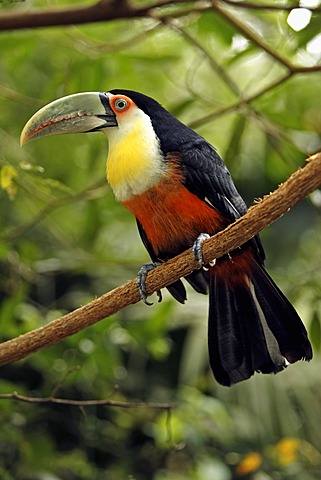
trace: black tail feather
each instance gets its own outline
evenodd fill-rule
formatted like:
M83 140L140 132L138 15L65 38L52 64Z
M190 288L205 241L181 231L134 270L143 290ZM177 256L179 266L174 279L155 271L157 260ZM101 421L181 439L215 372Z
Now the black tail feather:
M308 339L306 330L299 316L294 308L271 278L264 268L255 263L254 267L252 280L258 301L267 319L269 319L269 326L273 334L278 340L279 347L281 352L286 358L289 363L294 363L299 360L308 360L312 359L312 351L310 343Z
M282 370L289 364L301 359L309 361L312 357L312 352L305 328L294 308L275 284L261 265L254 262L251 274L244 284L236 286L229 278L223 278L215 274L215 267L211 269L210 282L210 300L208 334L210 364L215 377L219 383L228 386L251 377L256 370L265 373L276 373Z
M185 277L189 284L193 287L196 292L203 294L208 294L209 275L208 271L206 271L202 269L193 271L190 275L189 275Z
M181 280L179 280L171 284L166 287L167 289L174 298L179 302L183 304L184 304L187 299L186 290Z
M208 282L209 284L208 276L208 272L201 269L194 271L189 275L185 277L188 282L198 293L204 294L208 294ZM181 280L180 280L166 287L168 290L175 299L181 303L184 303L187 298L186 295L186 291L184 286Z

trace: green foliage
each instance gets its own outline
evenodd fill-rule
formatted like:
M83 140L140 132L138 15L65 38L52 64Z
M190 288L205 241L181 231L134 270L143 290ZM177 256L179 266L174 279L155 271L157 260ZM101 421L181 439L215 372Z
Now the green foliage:
M320 69L311 70L319 62L321 49L311 49L311 42L319 35L321 13L316 11L307 27L296 33L286 22L287 12L276 10L253 10L235 6L227 11L237 22L229 21L220 11L192 1L154 10L150 17L84 25L1 33L0 105L1 109L0 196L1 225L0 244L0 336L3 341L37 328L135 276L140 265L147 261L147 255L137 236L134 219L116 202L105 180L106 147L103 136L91 135L46 138L20 149L19 134L26 120L44 104L63 95L83 91L106 91L117 87L138 90L152 96L214 144L228 164L239 189L249 204L273 189L304 162L305 157L320 149L321 118ZM56 396L81 400L110 398L118 401L175 402L176 407L164 409L149 407L124 408L99 405L83 408L66 405L29 403L0 399L0 478L6 480L101 480L105 479L158 480L189 480L284 479L317 480L321 472L320 398L321 286L321 255L320 192L316 193L262 234L270 272L295 305L308 327L316 358L310 365L296 365L276 377L258 376L229 390L216 386L207 367L206 340L206 299L190 291L187 306L176 305L164 291L164 302L149 308L138 304L20 362L0 368L0 394L17 392L30 396ZM27 5L2 1L0 14L25 10ZM306 72L289 71L286 63L306 67ZM158 14L167 15L167 22L157 19ZM77 2L66 0L60 4L73 5Z

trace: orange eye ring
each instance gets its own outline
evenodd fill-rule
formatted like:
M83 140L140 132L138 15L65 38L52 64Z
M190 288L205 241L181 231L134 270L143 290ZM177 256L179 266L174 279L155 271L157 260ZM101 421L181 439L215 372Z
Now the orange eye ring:
M115 96L111 98L110 104L114 112L119 115L125 112L133 105L133 101L129 98L127 96L121 95L115 95Z

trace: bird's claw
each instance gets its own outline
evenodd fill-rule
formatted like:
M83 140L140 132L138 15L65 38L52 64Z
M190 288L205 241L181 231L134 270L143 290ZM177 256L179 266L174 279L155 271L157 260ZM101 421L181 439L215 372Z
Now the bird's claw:
M204 267L204 262L202 249L202 245L205 240L211 237L210 236L210 235L206 233L201 233L196 240L193 245L192 250L194 257L199 262L200 266L204 268L206 270L208 270L208 268ZM216 263L216 259L211 260L208 264L210 267L214 266Z
M155 262L153 263L145 264L142 266L138 272L136 281L137 283L137 287L141 298L146 305L151 306L154 304L152 303L147 301L146 280L146 279L148 272L154 269L161 264L159 262ZM162 302L162 295L160 290L157 290L158 302Z
M202 249L202 245L205 240L211 237L210 236L210 235L206 233L201 233L195 241L193 245L192 250L194 257L199 262L200 266L203 266L204 264L203 254Z

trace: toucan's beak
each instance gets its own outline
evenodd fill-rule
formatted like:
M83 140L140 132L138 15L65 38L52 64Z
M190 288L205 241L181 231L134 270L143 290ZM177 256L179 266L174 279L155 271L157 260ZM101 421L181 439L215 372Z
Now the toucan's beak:
M106 127L113 127L117 126L117 122L115 114L109 104L108 98L104 93L94 92L85 92L66 96L55 101L45 106L33 115L29 120L23 129L20 139L21 146L32 140L51 135L96 131Z

